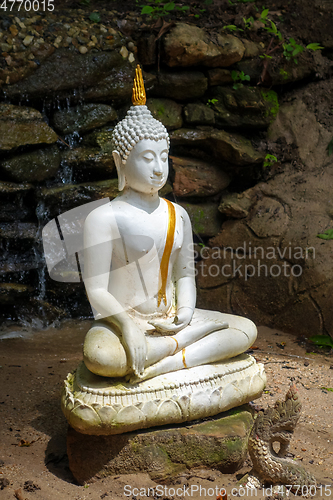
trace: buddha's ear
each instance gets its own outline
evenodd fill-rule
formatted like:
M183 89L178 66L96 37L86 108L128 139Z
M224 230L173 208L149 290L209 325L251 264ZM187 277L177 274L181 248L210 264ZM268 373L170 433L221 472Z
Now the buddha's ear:
M124 166L122 163L122 161L118 151L114 150L115 151L112 151L113 158L116 166L118 177L118 187L119 191L123 190L125 186L126 178L125 180Z

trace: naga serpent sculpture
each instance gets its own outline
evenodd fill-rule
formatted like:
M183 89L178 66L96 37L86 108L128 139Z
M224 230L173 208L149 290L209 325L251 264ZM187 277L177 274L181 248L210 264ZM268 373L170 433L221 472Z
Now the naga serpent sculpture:
M312 485L316 486L316 480L313 475L306 471L304 467L287 458L286 456L293 433L300 416L302 405L295 385L292 383L286 395L285 401L277 401L274 406L259 412L256 418L249 438L248 445L249 453L253 463L253 467L252 474L258 477L262 483L279 484L285 484L296 487L308 487ZM273 442L280 442L280 448L278 454L273 450Z

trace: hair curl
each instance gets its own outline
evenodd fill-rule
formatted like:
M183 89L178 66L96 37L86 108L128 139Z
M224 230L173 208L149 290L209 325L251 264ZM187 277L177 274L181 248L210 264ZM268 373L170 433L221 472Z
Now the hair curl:
M112 135L112 150L115 150L121 158L123 164L125 164L130 152L139 141L145 139L149 139L157 141L163 139L167 140L168 150L170 146L170 140L167 130L163 124L154 118L148 108L144 104L139 106L131 106L125 118L118 123L115 128Z

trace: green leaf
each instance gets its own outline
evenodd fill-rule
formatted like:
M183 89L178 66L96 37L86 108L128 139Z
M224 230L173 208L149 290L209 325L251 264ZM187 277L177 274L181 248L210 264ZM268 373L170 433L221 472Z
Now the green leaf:
M170 2L164 5L164 10L169 11L170 11L174 10L175 6L175 3L174 2Z
M150 6L147 5L143 7L141 11L141 14L145 14L150 15L154 10L154 8Z
M317 237L325 240L329 240L333 239L333 229L329 229L324 232L326 233L323 233L317 234Z
M333 392L333 388L323 387L321 387L321 389L331 392Z
M101 21L101 18L99 13L95 12L93 12L89 17L90 20L97 23Z
M266 9L262 11L261 16L260 16L263 21L267 16L269 12L269 9Z
M205 5L207 5L207 6L212 4L213 2L213 0L205 0Z
M311 43L306 46L307 49L315 51L317 50L321 50L325 48L319 45L321 44L317 43Z
M329 143L327 147L328 155L329 157L333 152L333 137L332 139Z
M328 335L316 335L309 338L309 340L314 344L320 346L331 346L329 347L333 348L333 339Z
M250 81L250 76L248 75L244 75L244 78L243 79L247 81Z

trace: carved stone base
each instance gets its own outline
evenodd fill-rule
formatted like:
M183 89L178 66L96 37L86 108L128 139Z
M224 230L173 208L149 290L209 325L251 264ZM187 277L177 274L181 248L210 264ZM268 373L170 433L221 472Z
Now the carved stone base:
M107 436L90 436L81 434L69 427L67 437L67 449L70 469L78 483L83 484L109 475L128 474L139 472L147 472L155 482L164 482L194 467L198 467L218 469L223 472L234 472L241 467L247 454L248 437L253 424L252 414L243 407L235 414L214 417L210 420L199 423L136 431L119 435Z
M93 375L82 362L78 367L65 381L62 399L62 409L69 423L74 429L83 434L100 435L117 434L150 427L184 422L211 416L248 402L260 396L265 385L266 379L263 365L256 363L253 357L243 354L228 361L217 364L204 365L165 374L137 384L130 384L121 379L114 379Z

